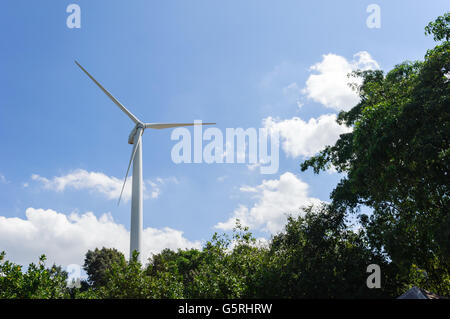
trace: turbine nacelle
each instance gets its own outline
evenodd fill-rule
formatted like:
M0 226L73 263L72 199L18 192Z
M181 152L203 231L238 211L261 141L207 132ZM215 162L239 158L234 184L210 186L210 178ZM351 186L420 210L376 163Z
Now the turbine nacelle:
M142 128L143 131L145 128L146 127L142 124L138 123L132 130L129 135L128 142L130 144L134 144L135 135L137 134L139 128Z

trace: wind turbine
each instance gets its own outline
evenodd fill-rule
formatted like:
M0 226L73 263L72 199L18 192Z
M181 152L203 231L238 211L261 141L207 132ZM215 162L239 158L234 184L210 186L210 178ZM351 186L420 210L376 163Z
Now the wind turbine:
M217 123L145 123L141 121L126 108L113 96L90 74L75 60L76 65L117 105L135 124L129 136L128 141L129 144L134 144L133 147L124 182L121 191L118 204L119 205L125 185L131 164L133 162L132 188L131 216L130 243L130 261L134 251L139 252L139 260L141 260L143 225L143 195L142 150L142 136L145 129L160 129L200 125L212 125Z

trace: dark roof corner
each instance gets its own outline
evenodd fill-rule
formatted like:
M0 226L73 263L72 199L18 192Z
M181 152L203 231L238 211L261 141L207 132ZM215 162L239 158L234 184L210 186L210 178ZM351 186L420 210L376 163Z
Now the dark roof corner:
M420 288L414 286L396 299L445 299L445 297L440 296Z

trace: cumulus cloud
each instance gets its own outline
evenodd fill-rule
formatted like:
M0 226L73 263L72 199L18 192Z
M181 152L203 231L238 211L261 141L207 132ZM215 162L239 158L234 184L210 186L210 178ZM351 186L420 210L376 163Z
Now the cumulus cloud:
M241 205L234 211L232 215L227 221L216 224L215 228L226 230L231 230L236 224L236 219L239 219L241 224L252 229L256 229L275 234L281 231L287 220L287 214L298 215L300 212L300 208L313 204L318 204L321 200L314 198L308 196L308 185L289 171L281 175L279 179L269 180L265 180L259 185L254 187L248 186L244 186L240 188L241 192L249 193L256 201L252 207Z
M373 59L369 53L365 51L357 52L353 57L353 60L349 61L344 57L331 53L322 56L322 61L311 66L310 71L315 72L310 75L306 82L306 86L302 91L307 97L322 104L326 107L332 108L338 110L348 110L354 106L359 102L359 97L356 92L349 87L348 83L352 82L360 84L360 79L350 79L346 76L353 71L358 69L363 70L370 70L379 69L378 63Z
M103 214L99 219L91 212L80 214L74 213L67 215L51 210L28 208L26 212L26 219L16 218L11 218L0 216L0 251L6 251L8 259L21 264L27 264L37 259L42 254L46 255L50 264L54 262L61 265L76 264L82 265L84 261L84 255L88 250L102 247L115 248L124 253L127 259L129 255L129 233L124 226L115 222L110 214ZM201 244L197 241L190 241L183 236L183 232L166 227L161 229L145 228L143 234L143 253L144 260L165 248L175 249L182 248L200 248Z
M307 122L297 117L285 120L276 120L270 117L263 120L263 126L271 131L277 131L282 141L282 148L287 155L294 158L300 156L312 156L322 149L327 145L333 145L341 134L349 132L352 129L344 125L339 125L336 121L337 116L334 114L326 114L316 118L312 118Z
M144 199L145 197L158 198L161 193L161 188L168 183L172 183L177 184L180 182L174 177L164 178L157 177L154 181L150 180L146 180L145 182L152 188L148 191L147 190L144 183ZM131 189L130 187L130 191L131 193Z
M83 190L83 189L102 194L109 199L118 199L123 185L123 180L115 177L106 175L100 172L89 172L82 169L78 169L68 174L54 177L50 179L34 174L31 176L32 180L37 181L42 183L45 189L61 192L70 188L77 190ZM154 180L146 180L144 184L144 198L156 198L160 196L162 186L169 182L173 182L178 183L175 177L169 178L157 178ZM132 182L131 177L128 177L122 196L122 200L126 202L131 199L131 188Z

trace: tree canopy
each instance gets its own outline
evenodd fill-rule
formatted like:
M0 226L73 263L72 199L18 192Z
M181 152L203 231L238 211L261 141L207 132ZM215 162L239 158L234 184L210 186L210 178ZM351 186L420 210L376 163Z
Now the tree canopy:
M363 205L371 207L374 212L368 216L360 214L362 225L367 229L367 237L372 248L388 256L405 276L415 267L425 270L428 278L427 286L443 293L450 293L450 243L449 167L450 159L450 45L448 41L450 17L448 13L426 26L426 33L432 35L436 41L442 41L426 53L424 61L406 62L399 64L386 74L381 71L357 71L352 74L363 79L362 85L357 88L361 101L351 110L339 114L337 121L353 128L352 132L341 135L337 142L301 164L302 171L312 168L316 174L332 165L340 172L346 173L331 194L333 208L355 213Z

